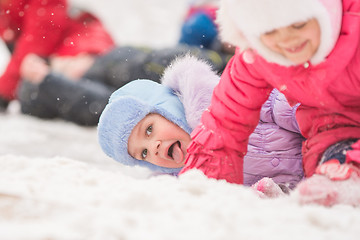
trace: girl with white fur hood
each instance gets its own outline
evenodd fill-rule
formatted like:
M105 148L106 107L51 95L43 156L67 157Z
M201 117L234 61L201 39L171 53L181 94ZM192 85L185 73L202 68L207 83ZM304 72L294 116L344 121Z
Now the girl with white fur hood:
M306 139L302 148L304 169L306 177L311 177L300 184L299 189L302 201L320 203L328 206L338 203L347 203L360 206L360 196L346 197L346 186L352 185L360 189L360 70L360 1L354 0L221 0L218 16L218 22L222 39L238 47L236 53L228 63L214 92L209 109L202 114L201 124L192 132L192 142L189 147L185 166L179 174L193 168L201 169L207 176L239 183L243 182L243 160L246 153L250 134L254 131L262 114L261 108L271 94L272 89L276 88L282 92L290 103L302 103L297 111L296 116L301 132ZM208 169L220 162L234 167L225 170L218 168Z
M135 80L122 87L113 93L99 120L98 129L99 142L104 152L109 156L119 162L129 166L138 165L146 167L157 173L178 174L184 166L187 147L191 140L190 133L200 122L201 115L210 103L212 92L219 80L219 76L214 72L208 64L190 55L177 59L166 69L161 80L162 84L147 80ZM260 122L249 142L249 152L245 158L244 177L244 185L251 186L255 183L254 187L267 195L278 194L280 189L269 178L280 186L282 190L293 189L303 177L303 172L301 158L301 143L303 139L299 132L298 126L295 119L295 111L298 106L290 107L284 96L275 89L262 109ZM209 172L214 168L231 168L231 166L223 166L219 165L208 168Z

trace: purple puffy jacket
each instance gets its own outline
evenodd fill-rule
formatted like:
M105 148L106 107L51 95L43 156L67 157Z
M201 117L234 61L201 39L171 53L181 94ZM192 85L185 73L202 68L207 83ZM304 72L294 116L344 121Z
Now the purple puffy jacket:
M250 135L248 147L248 151L244 158L244 185L251 185L255 183L263 177L270 177L278 184L284 184L290 188L294 188L299 181L303 179L304 175L303 171L301 149L301 144L304 139L300 133L298 125L295 116L295 112L298 106L290 107L284 95L275 89L271 93L269 98L262 107L260 117L260 121L254 132Z
M252 185L264 177L270 177L278 184L283 184L292 189L304 177L302 164L301 145L303 138L300 133L298 125L294 115L298 105L291 107L282 93L275 89L271 93L269 98L263 106L261 112L260 121L254 132L250 136L248 147L248 152L244 159L244 185ZM175 60L165 71L161 80L163 84L173 89L180 99L184 106L186 116L189 126L193 129L200 123L200 119L203 112L210 104L213 89L219 81L219 77L206 62L201 61L194 57L186 56Z

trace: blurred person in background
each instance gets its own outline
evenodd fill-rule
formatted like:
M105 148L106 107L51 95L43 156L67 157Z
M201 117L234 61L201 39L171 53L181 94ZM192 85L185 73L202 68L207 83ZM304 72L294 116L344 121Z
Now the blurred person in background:
M21 81L20 74L20 66L25 56L31 53L47 59L51 63L53 68L75 77L81 76L93 63L94 57L109 52L114 46L114 42L112 38L98 18L92 14L70 6L66 0L0 0L0 36L11 53L11 58L3 74L0 78L0 110L5 111L10 100L17 99L16 89ZM72 57L70 69L68 63Z
M218 26L216 22L216 13L218 9L219 5L219 0L190 0L188 4L188 9L181 27L181 32L179 40L179 44L185 44L213 50L216 51L228 52L233 54L235 49L233 46L220 40L218 32Z
M21 75L24 81L19 88L18 94L21 105L21 111L26 114L48 119L58 118L88 126L95 126L101 113L113 91L131 81L138 79L148 79L158 82L164 70L171 61L177 57L189 53L207 61L217 73L221 73L233 53L228 51L217 44L209 44L218 42L217 37L217 30L214 26L216 6L208 5L207 1L201 4L190 5L181 27L179 43L173 47L158 49L152 49L148 47L122 46L117 47L105 54L89 60L88 55L81 54L76 57L62 58L63 61L47 61L35 54L28 54L21 66ZM87 71L80 67L81 71L77 71L78 66L90 66ZM204 21L204 14L208 21ZM201 37L195 35L200 33Z
M233 55L223 52L218 52L193 46L183 45L178 44L177 46L160 49L152 49L144 47L123 46L118 47L106 54L97 58L85 74L80 77L73 77L50 67L44 59L34 54L30 54L26 56L21 66L21 75L24 80L19 88L18 93L22 113L42 118L49 119L59 118L76 123L80 125L91 126L96 126L100 115L113 91L134 80L139 79L147 79L159 82L164 70L177 56L181 56L189 53L202 59L209 63L216 72L221 73L229 59ZM75 68L70 61L69 62L69 68Z

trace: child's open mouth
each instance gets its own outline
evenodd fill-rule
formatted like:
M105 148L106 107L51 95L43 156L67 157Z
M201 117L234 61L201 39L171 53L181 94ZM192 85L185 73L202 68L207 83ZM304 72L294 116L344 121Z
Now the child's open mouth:
M180 141L175 141L170 147L168 151L168 156L170 156L176 163L180 163L182 162L184 157L181 149L181 145Z

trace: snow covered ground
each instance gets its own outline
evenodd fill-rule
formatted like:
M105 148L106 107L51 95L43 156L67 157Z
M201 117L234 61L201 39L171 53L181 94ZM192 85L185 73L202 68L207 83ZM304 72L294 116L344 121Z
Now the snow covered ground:
M179 179L168 176L149 177L149 173L146 169L124 167L105 156L97 143L95 128L85 128L59 120L46 121L19 114L18 103L13 101L7 114L0 114L0 240L113 240L162 240L191 239L224 240L281 239L351 240L360 239L360 209L342 205L329 208L318 206L302 206L297 203L295 195L271 200L259 199L251 190L241 186L208 179L195 171L184 175ZM119 43L128 44L141 44L158 47L174 45L178 37L179 23L186 6L186 0L169 1L165 0L71 0L96 12L104 21ZM6 63L6 53L1 49L0 62L2 69Z

